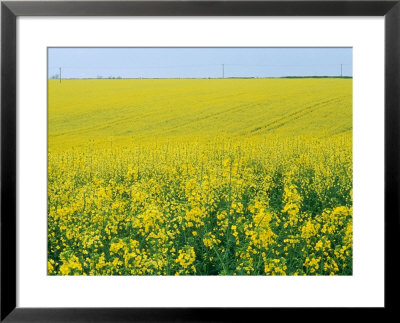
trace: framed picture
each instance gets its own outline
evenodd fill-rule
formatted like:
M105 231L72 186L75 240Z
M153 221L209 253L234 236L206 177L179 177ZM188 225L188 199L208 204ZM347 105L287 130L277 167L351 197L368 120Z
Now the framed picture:
M399 230L398 180L399 164L400 5L398 1L149 1L40 2L4 1L1 7L1 72L1 320L6 322L29 321L79 322L90 321L235 321L272 308L394 308L393 290L398 282L393 259Z

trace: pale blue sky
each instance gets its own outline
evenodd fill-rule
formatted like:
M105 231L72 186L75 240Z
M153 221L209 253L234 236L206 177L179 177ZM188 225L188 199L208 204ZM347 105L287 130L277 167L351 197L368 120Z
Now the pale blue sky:
M223 63L225 77L271 77L294 76L340 76L342 63L342 70L343 76L352 76L352 48L347 48L48 48L48 77L59 73L59 67L62 67L62 78L95 78L99 76L106 78L110 77L135 78L187 78L222 77Z

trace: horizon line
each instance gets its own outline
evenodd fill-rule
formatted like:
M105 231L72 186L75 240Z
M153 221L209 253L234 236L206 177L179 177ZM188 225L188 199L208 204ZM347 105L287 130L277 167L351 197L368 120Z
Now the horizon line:
M353 78L353 76L279 76L275 77L271 76L269 77L104 77L100 78L96 77L77 77L61 78L63 80L121 80L138 79L136 80L145 79L267 79L290 78ZM58 81L61 79L59 78L48 78L48 80L53 80Z

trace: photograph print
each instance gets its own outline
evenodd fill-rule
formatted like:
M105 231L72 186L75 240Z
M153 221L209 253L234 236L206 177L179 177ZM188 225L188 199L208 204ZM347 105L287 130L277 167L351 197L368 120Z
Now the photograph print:
M50 47L48 51L48 222L48 275L125 276L148 275L176 276L181 275L253 275L264 276L353 275L353 246L352 195L353 179L352 144L352 48L204 48L96 48Z

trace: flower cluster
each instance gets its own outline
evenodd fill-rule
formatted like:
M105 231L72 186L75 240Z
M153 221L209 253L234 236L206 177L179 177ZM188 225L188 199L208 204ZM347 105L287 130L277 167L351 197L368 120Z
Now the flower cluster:
M352 197L351 140L343 137L323 140L293 138L289 145L277 151L279 141L253 140L247 143L227 141L218 138L211 142L188 142L184 145L168 143L168 154L161 153L167 149L164 145L115 146L111 149L87 148L77 151L51 152L49 156L49 187L48 229L49 251L48 273L52 275L183 275L187 274L210 275L347 275L352 273ZM155 150L157 157L149 161L148 155ZM265 156L280 155L274 161Z

